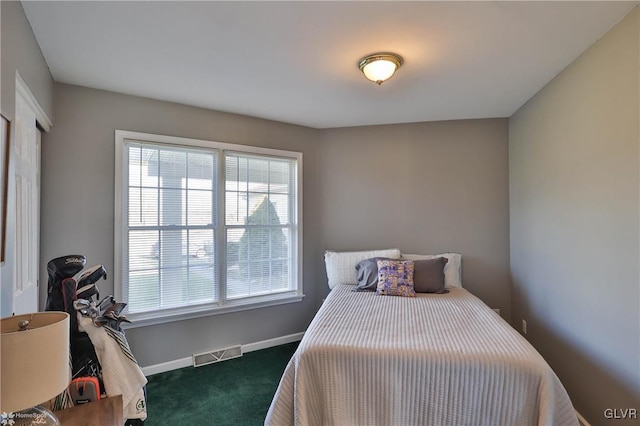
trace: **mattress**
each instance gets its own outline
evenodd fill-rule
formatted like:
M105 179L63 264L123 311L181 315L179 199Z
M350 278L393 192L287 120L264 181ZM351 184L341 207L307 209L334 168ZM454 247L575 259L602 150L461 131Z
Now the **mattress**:
M491 426L542 425L579 425L572 404L559 379L537 351L521 336L484 303L463 288L453 288L445 295L419 294L416 298L384 296L366 292L352 292L353 286L339 285L332 290L308 328L297 350L286 367L265 420L266 425L483 425Z

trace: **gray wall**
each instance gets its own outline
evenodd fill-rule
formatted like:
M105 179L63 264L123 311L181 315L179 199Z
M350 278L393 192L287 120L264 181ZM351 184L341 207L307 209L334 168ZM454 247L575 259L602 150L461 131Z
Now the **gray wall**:
M129 340L142 365L149 365L189 356L195 352L237 344L243 344L303 331L316 311L322 297L328 292L322 254L325 249L345 250L397 246L407 252L428 253L455 251L463 254L464 285L492 306L500 308L505 317L509 318L508 184L507 119L497 119L426 123L327 130L319 130L63 84L55 84L56 126L43 139L42 187L41 280L46 280L45 261L64 254L77 253L86 255L90 264L103 263L110 272L113 267L114 129L120 129L302 151L304 157L304 302L133 329L128 330ZM100 284L103 295L113 291L112 278ZM384 204L376 200L382 190L389 193Z
M36 40L19 1L0 1L1 13L1 107L2 113L12 119L14 114L15 94L15 71L17 70L34 95L49 118L53 121L53 80Z
M510 119L509 165L510 171L511 268L513 277L512 306L514 324L520 324L521 318L528 321L528 338L551 365L567 388L576 407L592 425L607 423L602 413L605 408L640 408L640 371L639 190L639 123L640 64L639 60L640 12L636 9L553 80Z
M53 81L45 61L21 6L20 2L14 1L0 1L0 8L1 31L0 40L1 63L0 82L0 109L3 115L12 120L15 112L15 90L16 72L17 70L49 118L53 120ZM10 180L9 185L7 216L7 234L6 238L7 250L6 262L0 266L0 278L2 293L0 297L0 316L9 316L12 312L14 265L15 243L15 204L14 183Z
M42 157L41 282L46 282L46 262L54 257L76 253L86 255L88 264L103 263L109 272L113 271L114 249L114 131L118 129L299 151L303 153L304 288L305 298L303 302L140 328L130 329L127 333L131 346L141 365L149 365L189 356L193 353L238 344L244 344L304 331L319 306L325 284L317 278L322 259L316 245L320 231L319 221L318 132L308 128L97 90L55 83L56 126L43 138ZM109 274L109 280L100 282L101 295L113 294L113 274Z
M463 285L493 308L500 308L504 318L510 318L508 162L508 119L486 119L420 123L333 129L322 131L321 170L321 249L346 250L398 247L404 252L432 254L449 251L463 254Z

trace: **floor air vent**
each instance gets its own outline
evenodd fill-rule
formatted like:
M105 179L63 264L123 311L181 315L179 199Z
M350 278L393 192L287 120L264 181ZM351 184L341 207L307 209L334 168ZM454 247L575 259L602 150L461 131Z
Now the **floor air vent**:
M213 351L197 354L192 355L193 362L193 366L197 367L206 365L229 359L240 357L242 356L242 351L241 346L236 346L228 348L215 350Z

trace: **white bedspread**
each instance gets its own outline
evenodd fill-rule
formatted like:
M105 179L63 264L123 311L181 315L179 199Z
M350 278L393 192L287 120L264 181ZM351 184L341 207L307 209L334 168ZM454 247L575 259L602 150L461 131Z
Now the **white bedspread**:
M484 303L464 289L452 289L447 295L424 295L414 298L378 296L373 293L351 293L352 286L338 286L332 290L309 327L284 373L265 420L266 425L477 425L497 426L542 425L576 426L578 422L569 397L556 375L533 347Z

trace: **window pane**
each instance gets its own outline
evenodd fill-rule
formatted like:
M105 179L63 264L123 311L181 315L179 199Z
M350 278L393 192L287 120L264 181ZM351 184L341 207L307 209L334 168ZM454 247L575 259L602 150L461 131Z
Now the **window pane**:
M142 165L141 182L141 186L157 188L159 186L158 161L159 151L156 149L142 148Z
M188 231L189 245L189 257L201 259L207 257L209 257L208 263L212 263L214 258L214 229L197 229ZM195 261L191 260L192 264Z
M158 231L130 231L128 242L129 276L129 292L128 303L130 312L140 312L158 307L160 296L160 285L157 271L159 264L159 260L157 254L154 250L155 243L158 241Z
M213 208L212 199L213 195L211 191L193 190L189 190L187 195L188 203L187 207L188 215L187 225L206 225L213 224Z
M247 158L231 155L226 157L225 162L226 169L225 172L225 189L231 191L247 191L248 173L248 160Z
M290 230L286 228L274 227L253 227L249 228L239 228L228 230L227 235L227 297L231 299L271 293L275 291L289 290L290 286L289 274L291 258L290 243Z
M133 226L140 225L142 221L142 207L141 203L142 201L141 188L137 187L130 187L128 197L129 204L128 208L129 216L129 226Z
M164 188L184 188L185 186L184 180L186 176L186 152L180 152L171 150L160 150L160 161L158 168L160 176L160 186Z
M214 268L212 264L207 264L204 263L190 266L188 270L189 276L188 275L189 283L187 290L187 295L185 302L191 304L215 301L218 300L217 287L214 285L215 281Z
M265 159L249 158L248 161L248 191L257 192L268 192L268 179L269 161Z
M158 187L158 151L154 149L143 148L139 145L135 144L128 146L128 156L129 160L128 169L128 181L130 187Z
M243 225L246 223L247 209L247 194L233 191L230 191L225 194L225 206L226 224L231 225Z
M142 170L142 150L141 146L129 146L128 149L129 173L128 181L130 186L140 186Z
M265 225L269 224L270 211L275 210L265 194L261 194L249 193L249 201L250 211L249 216L246 221L246 225Z
M270 259L275 260L279 260L291 258L290 257L289 249L291 245L290 240L290 230L286 228L280 228L274 227L270 229Z
M156 309L159 307L160 293L160 288L157 270L147 270L143 271L130 271L129 276L129 287L128 310L132 313L142 312Z
M157 226L158 222L158 190L154 188L143 188L131 187L129 190L129 226L133 227L138 226Z
M158 240L158 231L130 231L129 234L128 247L129 269L131 271L157 269L158 267L158 259L157 250L155 250L155 244Z
M186 275L184 270L187 266L186 259L187 248L186 243L186 231L183 237L183 230L165 230L160 232L160 237L158 255L160 259L160 268L158 272L160 284L160 297L158 308L164 307L166 308L183 305L183 295L186 291L188 283L183 281L183 276Z
M286 193L290 192L291 171L290 160L281 161L283 160L270 160L269 187L269 192Z
M239 246L239 259L251 262L270 259L270 232L269 228L249 228L245 230Z
M186 197L186 191L179 189L160 189L160 223L162 226L179 225L186 225L186 207L185 203Z
M270 285L272 291L284 290L288 290L290 288L289 271L289 262L286 260L282 260L278 261L272 261L271 263L272 273Z
M284 194L270 194L269 199L273 208L270 212L269 224L289 224L289 217L290 199L288 195Z
M203 189L212 190L214 175L218 175L215 167L214 169L214 155L212 154L195 153L189 152L188 155L188 177L187 187L191 189Z

